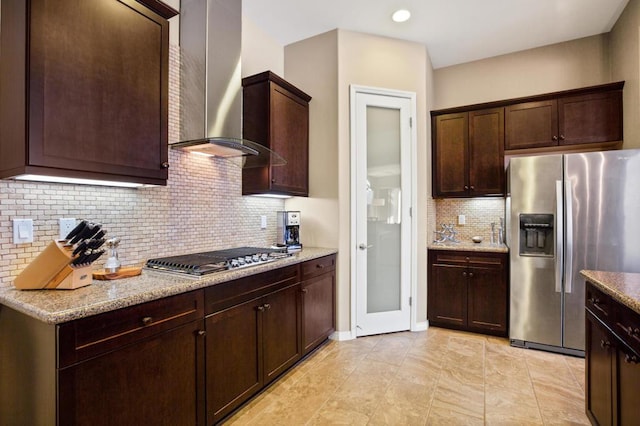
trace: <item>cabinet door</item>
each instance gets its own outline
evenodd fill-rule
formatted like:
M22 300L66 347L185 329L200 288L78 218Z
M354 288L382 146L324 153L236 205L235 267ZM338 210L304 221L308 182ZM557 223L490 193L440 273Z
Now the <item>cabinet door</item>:
M286 166L271 166L271 180L273 189L296 195L307 196L308 192L308 104L277 84L271 82L271 132L271 149L283 157L287 162Z
M308 353L329 337L335 329L335 272L330 272L312 278L302 283L302 326L303 346L304 354Z
M161 166L168 160L168 22L136 1L130 0L102 0L84 1L32 0L31 4L29 96L28 165L52 168L167 180L167 170Z
M435 116L433 125L435 130L433 165L433 195L439 197L447 197L464 196L468 194L469 185L468 178L469 161L468 148L468 112Z
M465 327L467 323L466 319L467 305L467 286L466 267L440 264L435 264L431 266L431 274L428 284L428 319L436 325L443 324L458 327Z
M292 365L301 357L300 320L300 305L299 301L300 285L296 284L266 296L262 312L264 380L265 385L274 379Z
M469 111L469 192L471 196L482 195L504 195L505 191L504 144L504 108L496 108L479 111Z
M612 361L614 348L612 346L612 338L609 332L587 310L586 331L586 349L585 353L587 390L586 395L586 405L587 413L592 420L595 419L599 425L605 426L613 424L612 411Z
M203 321L196 321L156 336L60 370L58 378L59 384L59 394L58 425L141 425L145 424L164 425L204 425L204 364L202 354L204 339L199 332L204 330Z
M640 419L640 392L638 392L640 385L640 355L623 345L619 345L617 353L617 414L617 424L624 425L629 425L636 424Z
M558 145L558 123L557 104L556 100L548 100L544 101L529 102L506 106L505 111L505 149L510 150L527 148L546 147Z
M484 331L496 332L500 334L506 334L507 328L507 287L503 269L499 268L490 268L470 267L468 271L468 327L478 329Z
M560 145L564 145L618 141L622 140L622 91L609 91L605 92L562 98L558 99L559 131Z
M207 369L206 376L207 398L207 423L212 424L222 418L258 391L262 386L262 329L260 325L260 312L258 308L263 306L262 299L255 299L214 314L206 318L206 361Z

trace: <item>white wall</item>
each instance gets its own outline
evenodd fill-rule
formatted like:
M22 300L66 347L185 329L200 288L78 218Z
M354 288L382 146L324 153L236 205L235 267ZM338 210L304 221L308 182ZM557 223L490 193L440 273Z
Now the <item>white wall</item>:
M608 35L597 35L576 40L509 54L439 69L434 71L435 87L435 108L439 109L539 94L606 83L611 81L609 58Z
M242 63L242 76L245 77L269 70L284 78L284 48L272 37L263 31L249 18L243 15L242 20L242 51L241 55Z
M314 97L311 102L310 145L310 197L293 199L285 202L286 209L300 209L303 225L301 232L304 244L307 237L312 245L322 245L338 248L337 295L337 331L349 331L351 324L351 275L350 204L350 113L349 92L351 84L417 92L417 122L418 204L415 211L418 222L418 294L418 322L426 321L426 204L428 173L427 157L430 150L427 135L427 122L428 108L427 85L431 86L431 65L424 45L342 30L335 30L285 47L285 74L287 79Z
M610 34L611 66L612 77L614 81L625 80L625 86L623 91L624 121L624 148L640 148L640 28L640 0L630 0L621 16L614 26Z

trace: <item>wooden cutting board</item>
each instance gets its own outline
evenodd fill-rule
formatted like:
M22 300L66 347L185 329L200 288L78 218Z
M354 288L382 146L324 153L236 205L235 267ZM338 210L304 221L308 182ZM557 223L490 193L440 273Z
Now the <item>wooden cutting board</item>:
M114 273L107 273L104 269L93 271L93 278L97 280L112 280L130 277L137 276L141 274L142 267L121 267L120 270Z

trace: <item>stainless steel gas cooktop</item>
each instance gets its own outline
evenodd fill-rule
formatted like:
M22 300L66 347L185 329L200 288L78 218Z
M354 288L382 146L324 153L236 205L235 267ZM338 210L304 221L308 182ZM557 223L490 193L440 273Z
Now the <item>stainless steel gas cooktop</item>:
M280 249L275 249L251 247L239 247L237 248L229 249L183 255L152 259L146 262L145 268L167 272L171 272L195 276L200 276L216 272L258 265L270 262L291 256L291 254L284 252Z

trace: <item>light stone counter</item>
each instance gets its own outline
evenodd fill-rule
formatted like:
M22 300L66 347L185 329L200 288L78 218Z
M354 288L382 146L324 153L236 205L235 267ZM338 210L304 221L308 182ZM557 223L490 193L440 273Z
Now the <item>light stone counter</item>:
M459 243L453 243L449 242L445 243L437 243L433 242L428 245L428 249L435 250L469 251L484 252L491 252L508 253L509 249L505 244L492 244L488 242L475 243L471 241L462 241Z
M582 270L581 273L587 280L619 302L640 314L640 273L626 273L610 272L587 270Z
M57 324L125 307L203 288L224 282L337 253L335 249L305 247L302 251L288 258L256 266L215 273L199 278L188 277L155 271L143 270L141 276L108 281L94 280L92 285L74 290L18 290L13 287L0 288L0 303L49 324Z

